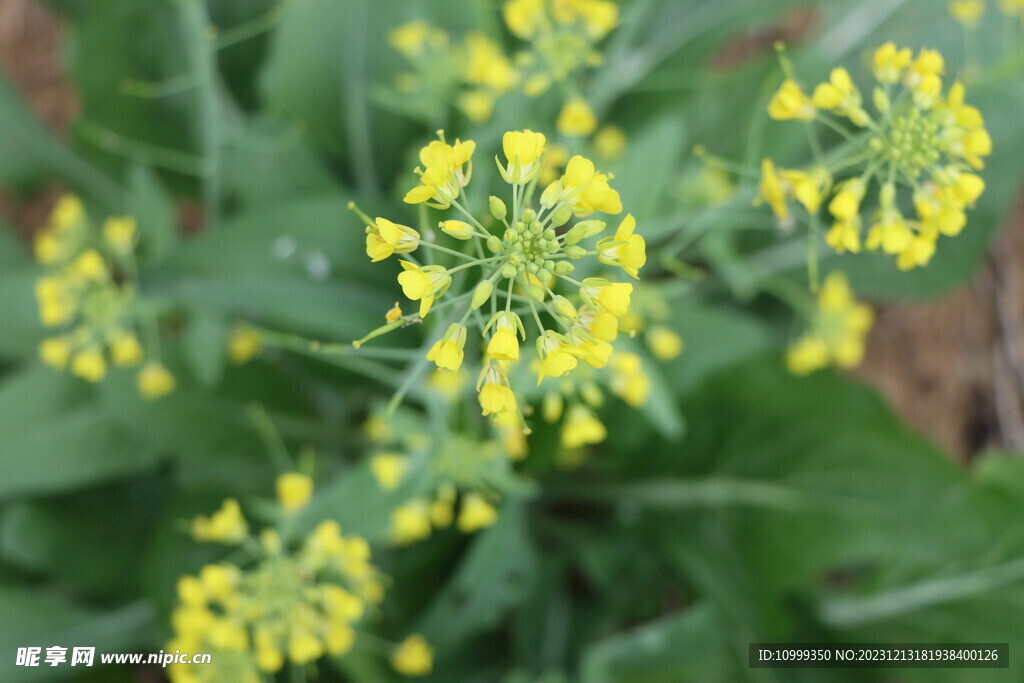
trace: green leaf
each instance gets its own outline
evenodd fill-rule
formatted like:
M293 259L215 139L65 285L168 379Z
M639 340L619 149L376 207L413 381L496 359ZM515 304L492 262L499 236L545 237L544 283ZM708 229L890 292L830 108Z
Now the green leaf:
M647 623L613 635L589 645L581 655L581 679L591 683L610 683L614 681L629 681L633 683L656 683L673 680L698 680L709 683L716 681L734 681L739 673L736 667L729 664L730 654L726 641L726 624L717 608L708 602L686 608L680 613Z
M526 533L524 509L520 503L508 501L502 506L501 514L496 524L479 533L457 571L428 607L414 630L423 633L428 641L444 651L449 651L473 636L494 627L507 611L527 597L535 575L539 558Z
M183 342L183 350L194 376L201 386L208 388L214 387L220 380L224 370L228 335L227 324L222 315L197 309L192 315Z
M48 368L32 367L7 377L0 386L0 453L4 474L0 481L0 498L68 489L153 467L157 454L118 428L102 406L90 400L91 391L80 381Z
M69 665L72 647L96 647L95 662L99 665L100 653L128 651L145 642L151 642L149 630L153 617L151 609L145 603L134 603L106 612L88 609L55 592L32 591L14 585L0 585L0 610L6 616L0 628L0 650L6 654L0 665L0 674L5 682L18 683L33 681L53 681L55 674L70 677L74 671ZM51 646L67 647L68 663L54 669L48 666L30 667L19 667L14 664L18 647L42 647L41 663L45 658L46 648Z

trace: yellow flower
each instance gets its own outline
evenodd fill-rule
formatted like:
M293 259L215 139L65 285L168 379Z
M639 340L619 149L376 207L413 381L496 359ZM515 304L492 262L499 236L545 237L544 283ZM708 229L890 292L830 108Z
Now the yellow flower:
M936 251L936 236L928 233L919 233L911 238L905 248L897 257L897 268L906 271L918 266L926 266Z
M481 33L471 33L466 37L464 53L462 57L462 77L466 83L487 88L490 92L500 94L514 87L519 77L516 70L505 56L500 46Z
M874 250L880 247L888 254L898 254L904 251L909 245L914 236L902 216L897 209L889 208L879 211L877 222L869 230L865 246L870 250Z
M634 278L638 279L638 269L644 266L646 262L645 241L640 235L634 234L636 222L632 214L627 214L618 228L613 238L605 238L597 243L598 259L603 263L610 265L617 265Z
M103 236L107 243L118 253L127 254L133 250L136 236L136 223L134 218L128 216L124 217L110 217L106 219L103 228Z
M855 216L854 218L848 221L837 221L828 232L825 237L826 244L839 253L849 252L854 253L859 253L861 249L860 230L861 220L859 216Z
M598 156L604 159L609 160L616 159L622 156L626 148L626 137L621 128L613 125L607 125L600 129L595 135L593 140L594 148Z
M790 79L785 79L769 101L768 110L769 116L776 120L791 120L810 121L815 118L816 112L813 102L802 90L796 82Z
M560 180L562 189L562 200L569 202L577 216L584 216L597 211L609 214L619 214L622 210L621 198L618 193L608 185L609 176L597 172L593 162L577 154L570 159Z
M276 489L278 501L284 511L290 514L297 512L307 506L312 496L314 486L313 481L310 477L296 472L290 472L279 476L276 483Z
M389 44L398 51L410 57L416 57L420 55L427 45L432 33L437 32L424 21L413 21L393 29L388 36Z
M651 387L650 379L644 371L640 357L634 353L622 352L614 355L611 360L612 376L610 386L613 392L628 404L634 407L640 407L645 403L650 393Z
M562 335L548 330L537 339L537 353L541 364L537 383L540 384L546 376L555 377L563 376L577 366L577 360L567 339Z
M366 227L366 252L373 262L383 260L395 253L410 253L419 247L420 234L410 227L394 223L381 217L376 217L374 226Z
M649 347L654 355L658 360L665 361L673 360L682 353L684 346L683 339L674 331L665 327L659 326L654 326L647 330L646 335L646 340Z
M578 318L580 322L590 335L597 339L608 342L613 342L617 337L619 329L619 322L617 317L606 311L597 311L587 306L583 306L579 311Z
M408 261L399 261L404 271L398 275L398 281L401 286L406 297L412 300L420 300L419 314L421 318L425 317L429 311L436 297L444 295L451 283L451 278L444 267L432 265L420 266Z
M392 511L391 516L391 524L392 536L397 544L410 544L428 538L431 532L431 527L427 502L421 499L413 499Z
M849 221L859 214L860 203L865 191L865 184L858 177L844 182L840 186L840 190L833 198L828 207L829 212L837 219L841 221Z
M311 633L305 629L300 627L293 627L288 642L288 647L289 659L298 664L305 664L320 658L324 653L324 644Z
M40 344L39 349L39 354L44 363L56 369L62 369L67 366L72 350L71 344L68 339L61 337L44 339Z
M71 373L90 382L99 382L106 376L107 368L105 359L101 351L96 347L89 347L75 354L71 363Z
M605 440L607 433L605 426L600 422L590 409L580 404L576 404L569 409L566 420L561 432L560 442L563 447L571 449L601 442Z
M146 364L137 375L137 384L139 392L145 399L150 400L158 399L173 392L176 386L175 378L160 362L152 361Z
M387 323L392 323L400 319L403 315L402 310L398 302L396 301L391 309L388 310L385 317Z
M461 367L464 355L463 349L466 341L467 329L459 323L452 323L442 338L437 341L428 352L426 359L430 361L434 361L438 368L456 371Z
M257 665L261 671L272 673L279 671L284 666L284 656L271 635L266 630L261 630L257 632L255 640Z
M815 214L819 209L824 197L831 185L831 176L824 167L817 166L812 168L807 172L796 170L784 170L780 172L793 196L810 214Z
M499 360L515 361L519 359L519 337L525 339L526 333L522 322L518 315L512 312L501 311L495 314L487 325L487 329L493 327L494 331L488 343L486 352L489 357Z
M248 526L237 501L233 497L224 501L220 509L207 518L202 516L196 517L192 523L192 535L196 540L206 542L219 542L229 544L238 544L248 535Z
M385 491L391 491L397 488L407 469L407 457L396 453L378 453L370 458L370 469L380 488Z
M871 119L861 106L861 94L854 84L849 74L845 68L839 67L831 71L830 80L817 86L813 95L813 103L816 108L835 111L850 118L851 122L860 127L866 126Z
M527 129L522 131L509 131L504 134L502 142L503 149L507 162L502 174L507 183L526 183L531 181L534 175L540 168L539 161L543 154L546 141L545 135L539 133L535 133Z
M391 655L391 665L399 673L406 676L423 676L429 674L433 667L433 650L422 636L414 634L404 639L396 648Z
M597 121L595 114L584 99L576 97L566 102L557 119L556 127L561 135L572 136L588 136L596 129Z
M404 198L404 202L413 204L431 202L440 207L446 207L461 195L461 189L469 183L472 173L472 156L475 150L475 141L462 141L457 139L454 145L449 145L439 140L433 141L420 150L420 159L424 169L415 169L420 178L420 185L409 191Z
M263 348L263 341L260 332L246 325L239 325L233 329L228 340L228 357L231 362L238 365L246 363L260 354Z
M440 225L442 232L456 239L463 240L468 240L472 238L474 234L472 226L465 222L460 220L447 220L441 222Z
M760 191L759 198L768 204L778 219L783 220L788 219L789 211L786 202L787 193L782 183L782 177L776 170L774 163L771 159L766 158L761 161L761 178L759 187Z
M892 84L896 83L901 79L903 72L912 60L912 51L906 48L898 49L893 42L887 42L875 50L873 57L873 66L876 79L882 83Z
M498 365L494 363L487 363L481 373L477 383L478 397L483 416L516 411L516 398L509 385L507 377Z
M596 310L606 312L617 317L625 315L628 309L633 286L628 283L613 283L601 278L585 278L580 289L580 294L584 301Z
M492 525L497 521L498 513L494 506L477 493L469 493L463 499L457 522L458 529L462 532L467 534Z
M949 5L949 10L952 16L961 24L968 28L975 28L983 15L985 11L985 4L984 0L952 0Z
M545 0L509 0L502 8L505 22L511 32L519 38L528 40L533 37L549 23L544 7Z
M865 339L873 318L870 308L856 301L844 275L839 272L832 272L825 280L818 295L817 310L812 322L811 329L792 346L787 354L787 366L792 373L800 375L807 374L832 363L845 368L857 365L863 357Z
M122 331L117 331L110 336L109 345L111 357L115 365L123 367L131 367L139 364L143 358L143 349L137 337L133 333Z
M76 276L84 280L97 281L105 280L108 276L108 272L106 263L100 253L94 249L87 249L80 254L71 265L71 273Z

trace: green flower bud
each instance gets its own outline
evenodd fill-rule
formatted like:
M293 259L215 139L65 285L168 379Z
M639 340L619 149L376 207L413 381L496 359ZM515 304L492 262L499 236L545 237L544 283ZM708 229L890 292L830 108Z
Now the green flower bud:
M571 262L562 260L562 261L557 262L554 269L557 274L563 275L567 275L573 272L575 268Z
M522 220L526 223L532 223L536 218L536 213L531 207L523 211Z
M507 263L501 267L501 273L502 277L507 278L513 278L517 275L517 270L515 266L511 264Z
M489 207L491 215L497 220L501 220L505 218L507 214L507 208L504 202L499 198L493 195L489 197Z
M549 228L544 231L542 235L545 239L550 241L556 239L556 233L554 229Z
M553 213L551 217L551 224L556 228L566 224L572 216L572 207L567 205L562 207Z
M548 270L544 268L540 268L537 272L537 277L543 281L550 280L551 274Z
M595 236L605 229L606 225L603 221L597 220L587 220L577 224L567 232L565 240L567 244L574 245L583 240Z
M492 253L497 254L501 252L502 248L502 241L497 237L492 235L492 236L488 238L486 243L488 248Z
M471 309L477 309L490 299L493 290L493 286L490 280L484 280L479 283L475 289L471 301Z
M558 202L563 190L561 181L557 180L549 184L542 194L540 201L541 206L547 209L553 208Z
M881 207L891 207L895 200L896 189L894 183L887 183L881 188L879 199Z
M586 250L582 247L575 245L570 245L565 247L563 251L569 258L574 260L582 258L586 255Z
M873 91L873 99L875 108L881 113L885 113L890 110L891 105L889 97L881 88L875 87Z
M527 286L527 291L530 297L539 302L543 301L545 296L544 291L541 287L536 285L531 284Z

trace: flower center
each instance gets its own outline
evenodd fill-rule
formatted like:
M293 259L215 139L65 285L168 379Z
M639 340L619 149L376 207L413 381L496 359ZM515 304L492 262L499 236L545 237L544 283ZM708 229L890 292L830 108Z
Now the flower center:
M916 179L926 169L938 161L945 145L939 133L939 125L934 117L922 117L920 110L913 108L907 114L894 119L884 146L884 156L894 163L899 170L911 179Z
M554 229L545 227L527 211L523 218L533 218L529 223L524 220L516 221L504 234L502 244L502 253L506 255L507 261L517 272L537 275L542 279L549 277L555 266L553 258L561 252L561 246Z

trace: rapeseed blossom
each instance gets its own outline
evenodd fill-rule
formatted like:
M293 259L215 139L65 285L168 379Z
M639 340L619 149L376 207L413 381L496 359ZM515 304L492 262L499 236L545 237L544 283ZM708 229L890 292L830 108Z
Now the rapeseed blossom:
M138 329L157 325L152 306L138 297L135 283L137 268L134 253L138 237L136 223L131 217L108 217L98 230L91 221L81 201L75 196L63 196L51 213L47 226L36 235L34 245L36 260L46 269L36 282L35 291L40 321L47 330L57 333L40 342L39 354L44 363L93 383L103 381L111 367L141 367L135 378L139 392L147 400L154 400L173 392L176 384L174 376L157 358L154 338L144 345Z
M965 102L965 87L957 81L943 91L944 60L940 52L925 48L915 54L888 42L873 53L872 64L876 83L869 98L864 98L848 72L842 67L833 69L828 80L817 85L809 96L791 76L786 79L772 98L767 112L773 119L820 122L842 132L848 141L843 153L806 169L778 169L769 158L762 162L759 200L768 204L780 221L790 217L791 201L801 205L814 222L820 209L824 205L833 221L824 241L837 252L881 251L894 257L901 271L926 265L934 255L939 238L957 236L967 224L967 213L986 188L979 173L993 146L980 111ZM901 189L909 198L916 215L905 216L900 195ZM878 206L873 210L865 207L867 198L877 196ZM866 109L866 100L872 102L873 114ZM843 127L844 120L853 126L853 130Z
M818 294L816 308L811 317L809 330L790 347L787 357L787 366L793 374L804 375L830 365L848 368L859 364L864 355L865 339L873 320L872 311L867 305L857 302L845 276L839 272L833 272L825 280Z
M249 536L249 527L236 500L230 499L213 515L195 519L191 528L197 540L241 545L249 561L225 561L206 565L195 575L185 575L178 580L178 599L171 618L174 635L165 650L211 653L213 662L204 665L172 664L167 672L174 683L196 683L232 680L258 682L292 664L303 667L325 656L341 657L351 650L357 638L356 629L368 611L384 598L383 578L371 562L369 543L359 536L343 535L340 526L332 520L322 522L294 549L275 529L265 528L257 540ZM288 519L308 503L313 489L312 479L297 473L287 473L277 480L279 515Z
M510 187L511 202L496 196L489 197L490 222L500 227L495 234L464 206L464 190L472 178L474 142L457 140L449 145L442 136L421 150L418 184L405 195L405 202L459 212L460 218L440 221L438 230L454 240L453 247L472 242L477 256L427 240L412 228L365 215L368 257L381 261L381 241L394 249L386 256L424 251L442 257L456 257L455 266L401 258L398 281L406 297L419 303L418 315L399 316L356 345L403 324L426 318L435 307L456 305L463 311L449 315L441 336L434 341L426 356L440 369L458 372L475 345L484 358L475 384L483 415L519 414L519 406L510 378L511 367L532 347L537 357L537 383L548 377L562 377L583 365L600 369L611 359L619 319L628 313L633 284L594 276L579 280L571 276L579 262L591 259L636 280L646 260L646 246L632 214L624 216L613 234L583 246L606 231L606 223L593 214L615 215L623 210L619 195L611 186L612 177L597 170L593 162L579 155L568 159L564 172L540 191L538 178L545 165L546 137L542 134L527 130L506 132L502 141L503 158L496 158L500 175ZM471 285L453 297L447 294L458 274L469 270ZM537 331L532 344L527 343L531 327Z

